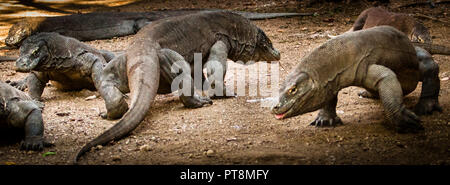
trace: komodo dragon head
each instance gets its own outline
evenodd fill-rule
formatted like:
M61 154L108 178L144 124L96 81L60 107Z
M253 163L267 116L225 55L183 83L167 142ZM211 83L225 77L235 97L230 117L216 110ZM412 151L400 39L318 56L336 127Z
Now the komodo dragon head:
M268 61L266 62L276 61L280 60L280 52L274 48L271 41L267 36L262 30L258 28L258 32L256 44L256 47L254 51L253 56L251 60L258 61Z
M309 112L314 111L320 108L327 100L323 97L328 97L323 93L327 91L321 90L321 86L316 83L307 73L295 70L287 76L286 80L280 89L280 93L278 101L272 109L272 113L275 114L276 119L282 119L295 116Z
M26 42L29 40L25 40L20 48L20 56L16 61L16 71L21 72L29 72L33 70L39 66L40 64L44 63L48 60L50 60L50 53L47 46L45 41L41 40L40 40L36 42Z
M28 18L21 21L13 25L10 29L8 35L5 40L5 44L8 46L12 47L16 47L20 46L21 42L23 41L37 31L39 23L43 21L46 18L39 17L35 17L37 18Z
M21 72L40 71L50 68L54 67L59 64L57 63L58 59L67 59L73 57L73 55L70 50L77 46L68 45L68 40L57 33L47 33L43 32L31 36L24 40L19 50L20 51L20 55L16 62L16 71Z
M424 25L418 22L416 22L411 32L410 38L412 42L428 43L432 43L432 39L428 30Z

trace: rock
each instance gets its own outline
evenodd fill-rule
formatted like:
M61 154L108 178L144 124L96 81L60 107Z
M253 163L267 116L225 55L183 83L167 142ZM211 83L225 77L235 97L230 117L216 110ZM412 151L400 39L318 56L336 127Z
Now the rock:
M113 155L112 158L113 161L120 161L121 160L120 156L116 155Z
M92 100L97 98L97 96L95 95L91 95L93 96L90 96L84 99L87 101Z
M209 157L213 156L214 152L215 154L215 151L210 149L208 150L207 150L205 154L207 154L205 155Z
M403 148L407 148L407 146L398 141L397 140L396 144L398 147Z
M238 140L237 139L236 137L234 137L226 139L227 142L234 141Z
M140 151L144 152L151 151L152 150L151 146L146 144L146 145L141 146L139 149Z

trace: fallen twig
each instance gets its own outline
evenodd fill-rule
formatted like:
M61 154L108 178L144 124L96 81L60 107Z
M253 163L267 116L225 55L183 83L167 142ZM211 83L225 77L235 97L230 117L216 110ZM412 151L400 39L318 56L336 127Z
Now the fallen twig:
M433 1L420 2L406 3L408 4L399 5L395 7L392 7L395 9L407 7L422 5L429 5L433 7L437 4L439 4L450 3L450 0L440 0L442 1L431 2Z
M18 59L18 57L16 56L0 56L0 62L7 61L14 61Z

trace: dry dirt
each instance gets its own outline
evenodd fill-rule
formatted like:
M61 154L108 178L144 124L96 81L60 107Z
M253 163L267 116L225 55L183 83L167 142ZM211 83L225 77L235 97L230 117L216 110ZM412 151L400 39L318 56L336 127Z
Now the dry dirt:
M450 127L450 60L449 56L435 55L434 59L439 63L441 83L440 100L443 112L421 117L425 131L417 134L398 134L387 127L380 101L360 98L355 94L362 89L355 87L345 88L339 94L338 113L345 125L332 128L319 128L308 126L315 118L317 111L281 121L277 120L269 112L268 108L261 107L259 103L248 103L247 100L259 98L247 96L229 99L215 100L212 106L196 109L185 109L178 98L168 95L159 95L144 121L131 135L119 141L89 152L79 160L81 164L446 164L450 163L449 135ZM90 4L80 1L76 4L65 5L56 3L46 4L53 8L73 12L110 11L146 11L158 9L193 8L221 8L262 12L277 11L304 12L318 12L317 16L312 16L255 21L253 22L264 30L282 54L280 73L281 82L301 58L308 54L311 50L327 40L325 34L339 34L349 29L359 13L368 6L364 3L324 3L314 4L308 8L304 2L288 1L259 1L241 2L237 0L223 2L200 0L194 2L161 0L144 2L115 1L107 7L104 1L94 2ZM46 106L44 111L45 131L45 138L56 145L41 152L28 152L19 150L19 143L17 139L12 141L10 131L0 134L0 164L70 164L76 152L86 143L117 122L102 119L97 115L101 111L105 111L104 102L100 97L86 102L85 98L99 93L86 90L79 92L62 92L49 85L44 91L43 98ZM427 19L420 19L430 29L434 43L450 46L449 15L450 4L440 4L437 8L432 9L427 6L416 6L392 10L399 12L412 13L417 12L444 20L448 24ZM133 36L86 42L97 49L122 50L126 48ZM22 79L26 74L14 72L14 61L0 63L0 77L1 81ZM17 17L9 18L2 17L0 32L3 40L11 24L17 21ZM420 94L420 85L416 90L405 98L405 104L410 108L414 106ZM61 13L28 7L22 8L24 12L32 11L52 15ZM18 50L1 51L1 55L16 55ZM391 1L390 6L413 1ZM257 83L255 74L251 74L250 83ZM230 63L230 70L243 66ZM233 80L233 75L227 74L227 81ZM42 156L48 152L54 152L54 155ZM9 8L4 2L1 6Z

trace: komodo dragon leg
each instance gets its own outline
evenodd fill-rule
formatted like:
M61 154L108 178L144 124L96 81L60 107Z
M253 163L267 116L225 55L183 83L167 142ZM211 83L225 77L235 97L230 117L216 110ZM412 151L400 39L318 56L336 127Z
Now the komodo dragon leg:
M190 84L189 91L190 91L188 95L181 93L180 98L185 107L190 108L197 108L202 107L207 104L212 104L212 102L209 98L198 95L195 91L194 81L189 73L174 73L170 70L174 67L175 64L178 69L185 69L190 68L189 64L187 63L181 55L174 51L170 49L161 49L158 55L160 62L161 76L164 80L170 84L174 81L174 79L178 77L184 80L189 80L191 85ZM183 89L183 83L180 83L180 90ZM179 76L183 74L185 76Z
M377 91L379 95L383 105L385 114L389 121L394 125L396 130L401 133L406 132L416 132L423 129L423 126L419 123L421 122L418 116L411 111L407 109L403 103L403 94L401 85L393 71L383 66L374 64L369 66L368 70L367 75L363 83L363 87L371 91Z
M111 52L107 50L99 50L99 51L104 58L107 63L113 59L115 58L115 53Z
M333 126L337 125L342 124L342 123L341 119L337 116L336 111L336 107L338 99L336 94L335 97L326 104L320 111L317 117L310 125L319 127L324 126Z
M107 111L106 113L101 113L100 116L105 119L117 119L121 117L126 113L128 109L128 105L125 99L125 93L129 92L126 66L127 55L123 54L118 56L112 60L104 67L103 72L100 77L93 75L94 84L98 84L97 88L104 100ZM97 68L99 66L94 66Z
M20 128L24 128L25 132L25 139L21 143L20 148L24 150L41 150L45 147L51 146L53 145L45 141L44 140L43 136L44 130L44 126L42 116L41 108L31 101L26 101L20 100L14 103L9 103L9 108L11 109L11 113L10 118L11 116L10 124L14 127Z
M431 55L427 51L420 47L415 47L417 56L419 61L419 68L421 75L422 89L419 101L415 107L414 112L419 115L427 114L431 114L435 110L441 112L443 111L439 104L438 99L440 88L440 80L438 75L439 73L439 67L437 63L433 60Z
M230 95L234 96L234 92L227 92L224 82L225 77L227 70L227 59L229 50L226 44L222 41L218 41L211 47L208 62L206 63L207 75L207 79L204 85L204 90L208 90L208 93L211 98L223 98L230 97Z
M49 81L48 77L43 73L39 72L32 72L22 81L26 82L26 86L28 87L29 91L28 93L33 100L41 100L41 96L43 92L46 85Z

